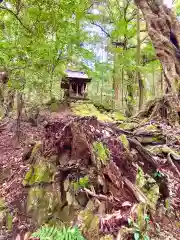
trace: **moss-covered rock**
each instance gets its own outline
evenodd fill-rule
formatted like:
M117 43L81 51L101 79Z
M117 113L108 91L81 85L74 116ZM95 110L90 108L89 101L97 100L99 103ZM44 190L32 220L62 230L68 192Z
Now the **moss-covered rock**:
M36 142L31 152L31 155L28 162L32 164L33 163L37 162L39 158L40 159L41 158L42 150L42 144L39 140L38 142Z
M79 101L75 103L71 103L71 108L72 112L76 114L76 115L83 116L96 116L98 120L111 122L114 120L106 114L101 113L92 103L87 103L79 102Z
M32 215L34 221L35 221L40 225L46 222L58 209L61 209L62 204L61 199L61 195L60 190L58 185L53 185L55 186L41 187L34 187L30 188L28 195L27 204L27 212L31 215Z
M136 128L137 126L138 128L138 123L130 122L125 122L120 124L119 125L120 130L121 129L128 130L132 130Z
M58 112L59 108L59 102L55 102L51 103L50 107L49 107L51 112Z
M115 121L125 121L126 119L126 117L122 114L124 113L116 111L112 113L111 116Z
M150 144L154 143L158 144L162 144L166 141L162 138L164 137L158 136L143 136L139 137L136 137L139 142L143 144Z
M49 183L53 181L54 175L56 171L56 167L52 164L47 161L44 160L46 159L41 159L38 163L31 166L30 167L29 171L27 172L23 181L23 185L25 186L27 185L31 185L29 186L39 183Z
M155 209L156 205L160 195L159 191L159 187L155 180L148 175L145 175L142 169L140 167L138 170L138 173L136 177L136 184L139 188L146 196L149 201L148 200L148 204L152 207L151 208Z
M78 216L79 223L80 221L81 223L81 229L84 235L88 240L93 239L99 239L99 217L93 214L91 210L86 210L88 209L81 211Z

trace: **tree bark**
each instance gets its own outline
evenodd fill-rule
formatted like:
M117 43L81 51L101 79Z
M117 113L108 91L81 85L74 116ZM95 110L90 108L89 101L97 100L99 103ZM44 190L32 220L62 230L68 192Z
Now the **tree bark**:
M138 8L137 10L137 48L136 59L136 63L138 68L136 72L136 77L139 87L139 111L142 107L143 103L144 98L143 100L144 92L144 85L139 68L139 67L141 63L141 49L140 32L140 13Z
M160 61L162 65L166 83L167 85L167 92L180 93L180 34L178 37L178 31L180 31L180 27L177 21L175 16L170 9L163 5L161 0L153 0L155 1L147 0L135 0L136 5L141 9L145 20L147 24L148 32L154 46L156 54Z

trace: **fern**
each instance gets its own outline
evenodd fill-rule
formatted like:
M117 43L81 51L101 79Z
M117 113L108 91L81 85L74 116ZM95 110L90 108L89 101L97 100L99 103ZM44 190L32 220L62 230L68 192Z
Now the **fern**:
M39 238L41 240L85 240L78 228L74 227L75 228L68 228L66 229L65 227L61 229L55 228L56 227L52 227L42 226L38 231L33 234L32 235L33 238Z

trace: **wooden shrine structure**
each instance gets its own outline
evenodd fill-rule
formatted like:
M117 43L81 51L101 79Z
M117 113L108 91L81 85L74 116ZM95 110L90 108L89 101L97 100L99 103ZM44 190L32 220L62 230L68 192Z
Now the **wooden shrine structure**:
M87 83L91 82L91 78L88 77L85 73L77 71L67 70L66 69L65 76L62 78L61 83L61 88L65 90L64 93L65 93L64 96L65 98L80 99L87 99Z

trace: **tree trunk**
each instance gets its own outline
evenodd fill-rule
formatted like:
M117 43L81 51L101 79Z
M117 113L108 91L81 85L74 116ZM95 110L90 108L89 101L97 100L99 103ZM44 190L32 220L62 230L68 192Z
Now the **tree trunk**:
M136 79L138 83L139 87L139 110L140 110L143 104L144 89L144 85L139 68L141 63L141 49L140 32L140 13L138 8L137 11L137 47L136 60L137 68L136 75Z
M180 42L180 35L178 36L180 28L176 19L176 18L170 9L163 5L161 0L156 0L152 1L148 0L135 0L136 5L140 8L146 21L149 35L155 48L156 54L160 61L162 65L166 83L167 85L167 92L171 92L179 94L180 90L180 50L179 46Z
M127 97L125 99L127 108L126 112L126 116L129 117L131 117L133 113L134 108L133 104L134 98L134 87L133 89L134 85L133 80L134 76L132 72L128 71L127 73L128 77L127 90Z
M112 85L113 89L114 99L114 104L113 109L115 109L119 99L119 81L120 83L119 77L119 73L116 71L119 71L118 67L119 67L117 64L118 57L117 53L115 53L114 60L113 76L113 87Z

